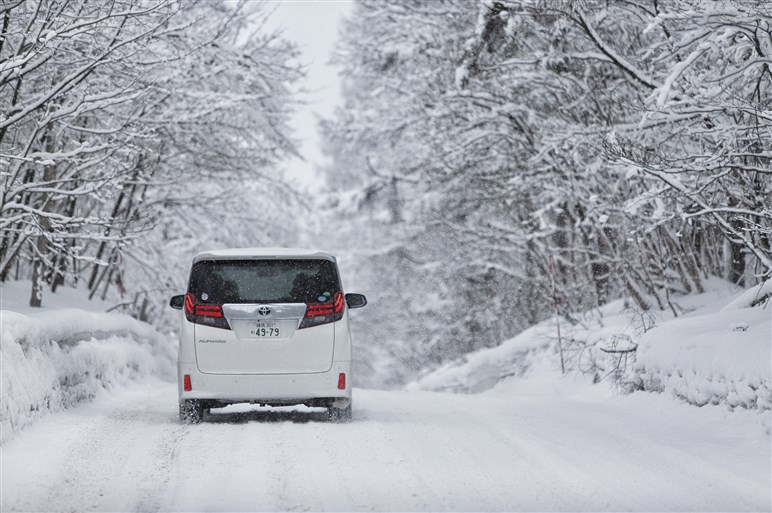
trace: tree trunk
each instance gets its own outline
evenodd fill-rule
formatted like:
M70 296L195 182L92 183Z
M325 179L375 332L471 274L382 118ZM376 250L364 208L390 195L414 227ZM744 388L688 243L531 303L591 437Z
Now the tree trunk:
M34 308L38 308L42 306L43 283L42 282L42 263L39 256L35 256L33 260L32 280L31 295L29 305Z
M132 182L131 190L127 193L125 184L122 186L113 208L110 219L114 222L117 218L125 198L129 197L129 205L126 210L126 214L124 217L127 221L131 212L131 201L136 190L139 173L142 168L144 159L144 154L140 153L132 171L131 184ZM88 287L91 291L90 298L95 294L99 285L97 278L99 271L99 266L95 263L88 283ZM107 246L107 241L102 241L99 245L95 258L97 261L101 259ZM111 233L112 229L109 225L104 231L104 235L107 236Z
M740 286L744 286L745 268L745 256L742 245L735 243L727 239L725 242L725 256L727 260L726 265L726 278L731 282Z
M58 287L64 284L67 267L67 255L69 254L73 244L72 240L63 242L69 248L64 251L60 250L55 261L52 271L51 291L55 293ZM77 204L75 197L71 197L68 201L66 216L73 217L75 212L76 202Z
M47 248L46 240L44 233L50 230L50 224L46 218L41 218L39 222L41 233L37 236L36 245L36 250L33 262L32 277L32 286L30 302L30 307L38 308L42 306L43 286L43 276L45 269L43 259L41 255L45 255Z

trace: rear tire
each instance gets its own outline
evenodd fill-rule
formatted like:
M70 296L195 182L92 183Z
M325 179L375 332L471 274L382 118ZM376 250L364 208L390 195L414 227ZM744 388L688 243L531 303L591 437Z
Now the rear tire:
M203 421L204 411L203 404L197 400L189 400L181 400L179 404L179 414L181 422L188 424L193 423L199 423Z
M341 423L346 423L351 422L352 418L352 404L353 403L349 402L348 406L344 408L337 408L333 406L330 406L327 411L328 420L332 422Z

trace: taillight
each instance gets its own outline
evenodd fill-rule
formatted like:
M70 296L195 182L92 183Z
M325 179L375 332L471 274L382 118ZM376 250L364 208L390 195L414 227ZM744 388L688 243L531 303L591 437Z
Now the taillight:
M192 391L192 389L191 376L187 374L185 375L184 376L184 391Z
M184 310L186 318L189 322L224 329L232 329L223 315L222 305L212 304L202 304L196 303L195 296L192 292L188 292L185 297L184 306Z
M297 329L301 329L329 323L336 322L342 319L344 311L344 296L342 292L337 292L333 297L333 302L316 303L308 304L305 316Z
M346 388L346 377L345 373L341 373L339 374L338 385L338 389L341 390L345 390Z

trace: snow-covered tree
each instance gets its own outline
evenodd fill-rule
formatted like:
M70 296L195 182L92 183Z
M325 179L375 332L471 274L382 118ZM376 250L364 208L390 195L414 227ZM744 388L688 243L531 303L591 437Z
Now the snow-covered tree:
M190 233L195 233L199 244L229 244L258 239L281 240L287 220L277 221L283 208L296 197L275 169L277 162L295 149L286 126L291 101L288 85L300 75L293 46L262 28L266 13L260 4L161 0L104 1L81 3L42 0L6 3L1 9L3 31L0 46L0 167L3 185L0 209L0 279L33 277L32 305L40 305L44 281L55 288L65 276L86 280L94 296L116 288L120 295L145 293L167 287L169 265L181 267L181 261L169 257L170 248L190 248Z
M705 278L713 273L749 285L770 275L770 208L768 94L769 17L763 5L743 3L647 2L596 2L446 1L441 2L361 1L348 21L339 52L346 83L346 104L324 128L335 162L329 173L344 208L334 215L351 211L352 240L371 249L363 266L374 263L373 254L389 259L371 273L372 283L388 283L388 319L399 317L400 300L417 295L431 305L420 317L402 313L399 337L389 335L387 323L373 319L380 344L410 335L413 360L435 363L502 339L558 310L571 321L570 312L597 306L625 294L643 308L668 308L679 314L673 294L702 291ZM389 267L407 279L400 285L387 274ZM437 292L441 300L429 301L425 290Z

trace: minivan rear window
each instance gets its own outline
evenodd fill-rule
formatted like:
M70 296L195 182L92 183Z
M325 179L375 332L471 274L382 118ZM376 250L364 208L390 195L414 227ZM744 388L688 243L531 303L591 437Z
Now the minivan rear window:
M192 268L188 290L195 295L198 302L214 304L235 303L313 303L329 300L340 290L340 284L335 263L328 260L320 259L288 259L284 260L209 260L196 262Z

